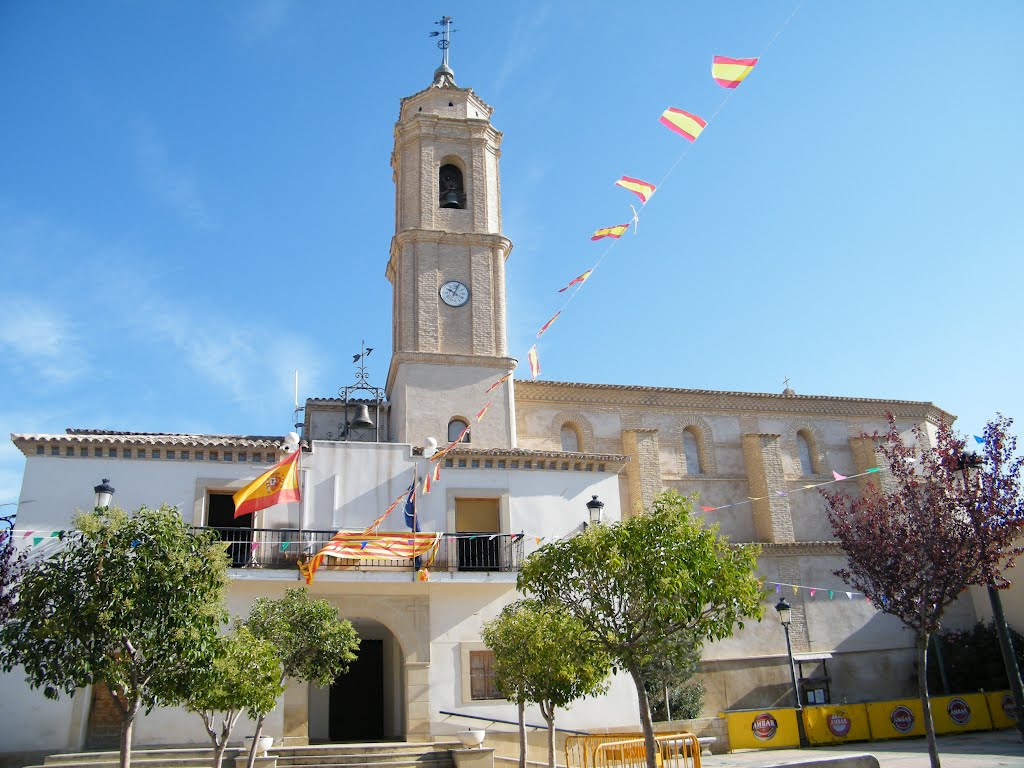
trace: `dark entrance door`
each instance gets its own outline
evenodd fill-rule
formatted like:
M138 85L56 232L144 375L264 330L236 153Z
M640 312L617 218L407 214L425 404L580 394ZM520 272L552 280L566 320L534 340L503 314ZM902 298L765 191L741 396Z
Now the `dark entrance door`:
M348 673L337 678L330 688L329 737L331 741L349 741L380 740L384 739L383 706L383 640L362 639L356 661L352 664Z
M253 514L249 513L238 518L234 517L235 508L232 494L210 492L208 500L207 527L217 529L221 541L232 542L228 550L234 568L247 565L252 554L251 546Z

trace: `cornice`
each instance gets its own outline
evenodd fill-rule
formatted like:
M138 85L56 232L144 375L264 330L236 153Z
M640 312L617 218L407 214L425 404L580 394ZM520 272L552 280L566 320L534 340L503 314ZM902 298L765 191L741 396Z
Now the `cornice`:
M762 551L762 556L790 557L795 556L818 555L845 555L844 551L837 541L807 541L804 542L768 543L760 542L748 542L760 544Z
M556 404L572 403L577 407L607 405L698 409L703 412L712 411L768 413L800 415L883 418L888 411L898 418L924 419L936 424L943 422L951 423L956 417L929 402L812 395L794 395L636 386L522 380L516 379L516 402L545 402Z
M385 392L390 396L398 368L402 364L427 364L431 365L491 368L507 372L514 370L518 363L515 358L465 355L425 352L406 351L393 353L386 381Z
M249 450L254 449L277 451L284 445L284 436L254 436L153 433L68 429L66 434L11 434L11 440L25 456L35 456L34 447L41 444L54 445L103 445L159 447L173 449L202 447Z
M460 444L449 451L444 457L445 466L458 469L488 469L493 468L506 469L608 472L615 474L621 471L630 460L628 456L613 454L603 454L534 450L513 448L477 448Z

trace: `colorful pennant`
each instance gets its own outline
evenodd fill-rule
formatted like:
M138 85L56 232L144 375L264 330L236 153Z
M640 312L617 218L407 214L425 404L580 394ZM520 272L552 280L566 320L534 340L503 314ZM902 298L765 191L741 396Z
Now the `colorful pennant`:
M477 412L476 417L476 421L479 423L482 419L491 405L492 405L493 399L492 400L488 400L486 404Z
M561 309L553 315L540 329L537 334L538 339L547 331L559 316L561 313Z
M492 384L485 392L485 394L488 394L495 389L510 379L515 371L511 371Z
M564 292L574 285L583 283L588 279L591 274L593 270L591 269L586 271L577 277L572 280L564 287L558 290L560 293Z
M659 122L674 132L693 142L697 139L707 124L702 118L682 110L670 107L663 112Z
M724 56L714 55L712 66L712 76L716 83L725 88L735 89L750 73L757 63L758 58L746 58L736 59Z
M635 193L640 199L642 203L646 204L655 191L656 187L652 184L638 179L626 176L623 176L614 184Z
M602 228L595 231L591 238L592 242L607 237L615 239L620 238L629 227L629 223L628 223Z
M540 366L536 346L536 344L529 349L528 356L527 355L532 379L535 381L540 374Z

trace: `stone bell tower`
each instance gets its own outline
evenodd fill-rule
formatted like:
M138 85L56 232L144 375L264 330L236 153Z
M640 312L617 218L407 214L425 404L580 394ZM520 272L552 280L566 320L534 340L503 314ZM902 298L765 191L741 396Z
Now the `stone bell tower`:
M505 262L513 244L501 234L499 167L501 134L490 125L491 108L469 89L458 87L446 63L437 69L430 87L401 101L391 161L396 189L396 231L392 241L386 275L393 287L393 353L386 386L391 405L391 440L421 444L428 435L445 444L450 420L460 419L471 425L470 442L472 447L507 448L516 446L512 380L486 395L488 386L514 368L516 361L508 357L506 334ZM476 425L474 416L492 398L486 418Z

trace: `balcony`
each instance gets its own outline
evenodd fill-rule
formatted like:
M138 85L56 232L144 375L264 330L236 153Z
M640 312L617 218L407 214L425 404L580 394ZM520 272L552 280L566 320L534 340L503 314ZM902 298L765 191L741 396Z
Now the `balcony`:
M234 568L297 569L298 560L311 557L330 541L337 531L325 530L227 528L193 527L193 531L212 531L224 542ZM433 561L427 568L432 572L514 572L519 570L523 562L523 534L446 534L442 538ZM326 558L319 570L382 571L410 571L415 567L411 559L348 559Z

